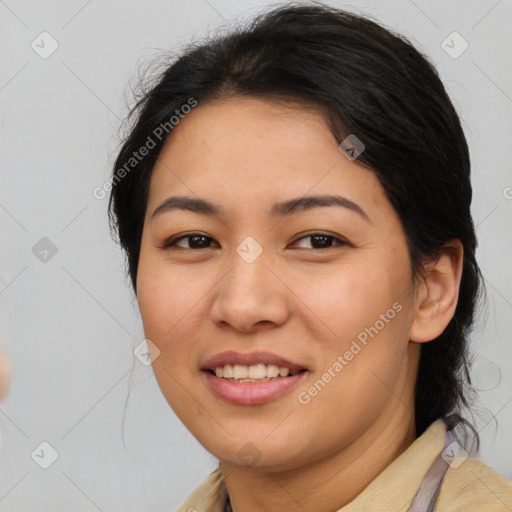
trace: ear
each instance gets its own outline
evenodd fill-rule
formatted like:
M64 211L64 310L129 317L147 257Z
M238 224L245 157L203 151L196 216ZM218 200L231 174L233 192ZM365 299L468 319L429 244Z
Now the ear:
M446 243L442 250L440 255L436 260L425 265L424 274L416 288L415 313L409 336L410 340L416 342L428 342L438 337L445 329L453 317L457 304L463 264L463 248L460 240L453 240Z

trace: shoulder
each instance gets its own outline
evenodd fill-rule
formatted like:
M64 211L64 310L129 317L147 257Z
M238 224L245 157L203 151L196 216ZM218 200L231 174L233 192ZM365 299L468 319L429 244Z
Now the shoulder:
M223 480L222 471L219 466L209 474L205 481L204 480L180 506L176 512L224 512L225 506L227 499L227 491Z
M467 458L460 466L448 468L442 483L436 507L439 512L463 511L468 512L478 511L495 512L510 512L512 508L512 482L507 481L482 462L475 459Z

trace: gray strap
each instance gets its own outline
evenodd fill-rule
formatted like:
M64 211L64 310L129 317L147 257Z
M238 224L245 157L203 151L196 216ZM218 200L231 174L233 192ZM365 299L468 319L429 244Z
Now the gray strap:
M425 475L407 512L433 512L435 502L440 491L441 484L449 465L442 457L442 452L452 443L456 441L448 430L445 436L445 440L443 448L434 460L432 464Z

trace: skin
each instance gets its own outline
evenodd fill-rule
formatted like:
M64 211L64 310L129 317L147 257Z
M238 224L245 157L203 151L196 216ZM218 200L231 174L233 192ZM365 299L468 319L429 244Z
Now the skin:
M7 394L9 381L9 368L7 355L5 353L1 348L0 351L0 401L4 400Z
M322 115L314 108L251 98L233 98L199 105L175 127L156 163L151 180L138 269L138 297L145 335L161 350L153 365L157 381L170 406L199 442L221 462L234 512L275 511L301 504L305 510L330 511L339 509L357 496L379 473L415 440L414 387L421 343L439 336L453 315L457 301L462 253L459 241L453 241L436 261L427 264L422 279L413 279L404 231L375 174L343 156ZM217 398L206 384L200 369L209 358L224 350L273 352L309 369L301 386L272 402L258 405L234 405ZM297 394L311 387L364 330L371 326L397 302L402 308L307 405L299 402ZM278 219L268 215L272 204L306 195L338 194L360 206L368 218L340 206L318 207ZM152 217L154 211L167 197L176 195L205 199L223 207L223 215L211 216L183 210L167 211ZM250 235L264 250L250 265L236 253L237 246ZM210 237L201 249L190 248L190 239L182 239L177 246L163 247L171 237L197 233ZM322 231L342 240L328 239L327 248L316 248L310 235ZM256 465L236 455L249 441L258 457Z
M1 348L0 351L0 402L6 398L8 392L9 380L9 366L8 359L5 353ZM1 441L1 435L0 438Z

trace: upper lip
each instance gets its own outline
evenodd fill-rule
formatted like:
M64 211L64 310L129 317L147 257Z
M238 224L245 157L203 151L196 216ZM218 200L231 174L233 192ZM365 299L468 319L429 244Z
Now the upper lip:
M291 373L297 373L306 368L298 364L294 363L273 353L257 351L259 352L242 353L234 351L226 351L215 355L206 362L202 368L204 370L209 370L213 371L218 367L223 367L229 364L233 365L235 364L247 366L250 366L258 364L275 365L279 367L285 367L289 369Z

